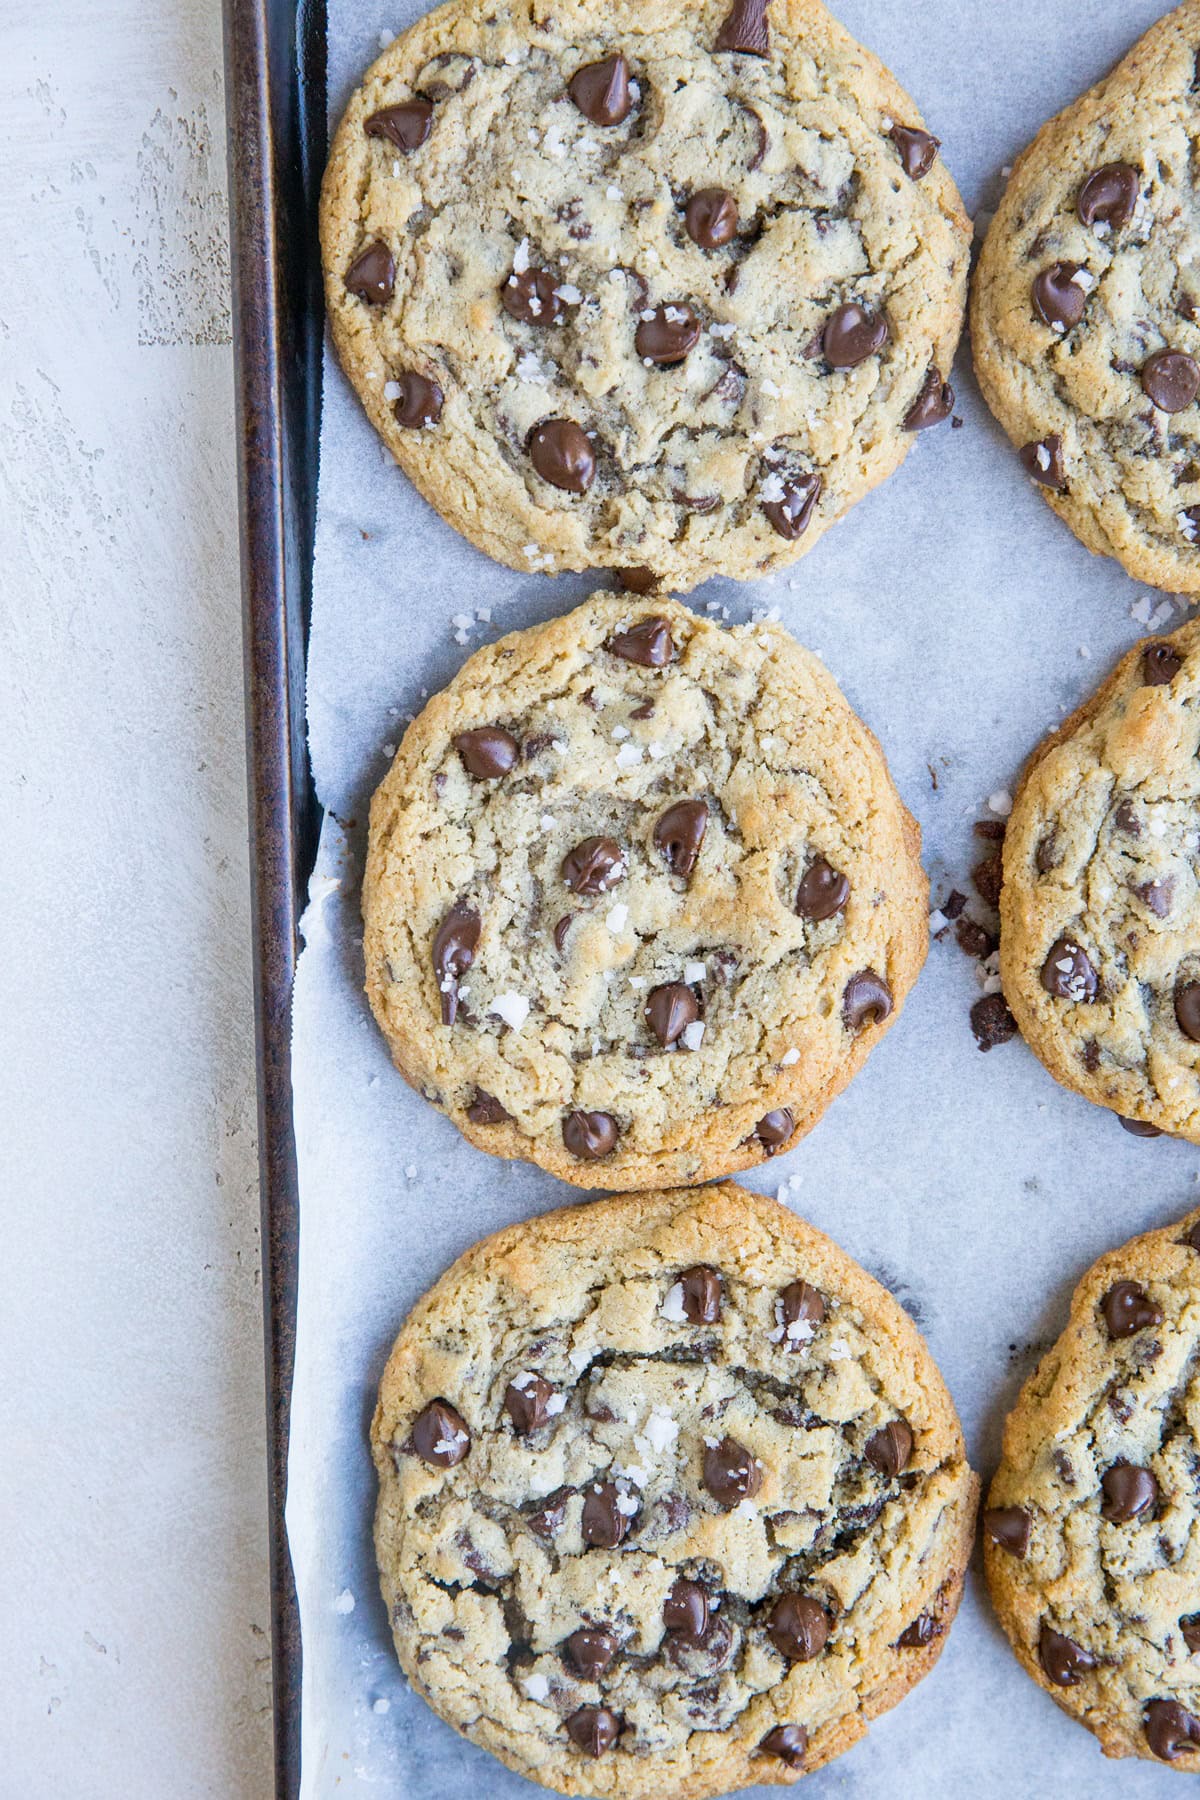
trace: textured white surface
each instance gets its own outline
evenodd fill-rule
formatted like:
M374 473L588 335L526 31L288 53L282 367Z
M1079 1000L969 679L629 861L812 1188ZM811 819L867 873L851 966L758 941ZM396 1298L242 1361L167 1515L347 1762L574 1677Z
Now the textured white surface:
M219 0L64 0L47 7L0 0L0 919L0 1592L0 1792L6 1800L260 1800L270 1789L270 1731L260 1293Z

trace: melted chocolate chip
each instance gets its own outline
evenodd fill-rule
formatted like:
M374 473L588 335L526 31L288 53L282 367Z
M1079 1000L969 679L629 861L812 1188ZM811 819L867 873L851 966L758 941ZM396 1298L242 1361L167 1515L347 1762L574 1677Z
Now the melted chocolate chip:
M452 741L468 773L479 779L497 779L510 771L518 759L519 747L516 739L504 729L493 725L463 731L455 735Z
M1102 1516L1110 1522L1125 1523L1136 1519L1156 1506L1159 1494L1158 1483L1150 1470L1125 1463L1116 1463L1105 1472L1101 1480L1104 1499L1101 1505Z
M842 1013L847 1029L854 1031L866 1026L882 1024L893 1011L894 1001L889 985L875 970L868 968L854 975L847 984L843 997Z
M1160 920L1169 916L1173 902L1175 882L1172 876L1161 878L1155 878L1133 887L1132 891L1141 902Z
M777 1757L789 1768L798 1769L803 1766L809 1736L803 1725L789 1724L775 1727L762 1738L758 1747L760 1753Z
M1146 1328L1160 1324L1163 1316L1161 1310L1149 1297L1139 1283L1129 1280L1116 1283L1102 1297L1100 1307L1110 1339L1117 1340L1129 1337Z
M586 1680L596 1680L611 1664L617 1652L618 1643L614 1634L602 1629L580 1628L567 1639L564 1646L565 1655L579 1675Z
M607 1549L616 1548L628 1534L634 1514L624 1512L618 1504L623 1497L614 1482L592 1483L586 1490L581 1519L581 1530L585 1544Z
M1039 1641L1038 1654L1042 1667L1051 1682L1060 1687L1072 1688L1078 1685L1084 1674L1097 1666L1096 1658L1077 1643L1043 1623Z
M733 5L719 32L713 50L739 52L764 57L769 54L769 41L766 15L768 0L734 0Z
M809 866L800 882L795 903L795 911L800 917L816 922L825 920L844 910L850 893L850 884L846 876L832 867L823 857L817 857Z
M1082 318L1086 302L1085 290L1073 278L1079 271L1080 265L1067 262L1055 262L1040 272L1032 284L1032 300L1035 313L1047 326L1073 327Z
M689 800L675 803L661 815L654 827L653 840L656 848L664 854L671 873L689 878L694 868L705 836L708 820L708 809L704 800Z
M1090 229L1098 220L1118 230L1128 223L1133 214L1139 191L1139 174L1130 165L1118 162L1102 166L1090 174L1082 185L1078 196L1077 209L1082 223Z
M393 296L395 275L395 262L388 245L376 240L364 249L346 271L345 284L348 291L368 304L383 304Z
M588 1755L597 1758L612 1748L617 1742L621 1728L621 1719L607 1708L596 1706L585 1706L576 1710L565 1722L566 1731L578 1748Z
M547 1409L547 1404L557 1391L540 1375L523 1374L507 1386L504 1398L504 1406L518 1435L526 1435L540 1429L552 1415Z
M928 1613L922 1613L904 1630L896 1641L896 1648L911 1649L927 1647L937 1637L941 1634L941 1628L933 1615Z
M685 1316L691 1324L714 1323L720 1319L722 1302L722 1282L718 1271L706 1265L696 1265L684 1271L677 1279L681 1292L681 1303Z
M896 146L906 174L914 181L919 181L930 172L940 146L940 140L924 130L893 124L888 134Z
M553 930L553 937L556 948L560 954L564 951L565 940L574 916L568 913L558 920Z
M1025 1559L1030 1541L1032 1521L1031 1514L1022 1507L987 1508L982 1515L983 1530L992 1543L1019 1559Z
M526 1523L537 1536L547 1540L552 1539L564 1522L566 1500L570 1490L560 1488L539 1508L526 1515Z
M474 1099L467 1109L467 1117L472 1123L482 1126L490 1126L509 1121L511 1116L496 1098L477 1086Z
M704 250L717 249L730 242L736 234L738 222L738 209L735 197L729 190L721 187L706 187L690 195L684 214L685 227L691 240Z
M842 370L854 367L881 350L890 337L887 321L883 313L872 313L855 301L839 306L825 325L822 337L822 347L825 358L834 369Z
M574 1110L563 1120L562 1133L565 1146L570 1153L581 1160L590 1161L599 1160L612 1153L619 1139L619 1128L611 1115L603 1112Z
M529 455L535 471L551 485L568 492L583 494L590 488L595 475L595 455L590 442L582 428L574 421L562 418L550 418L535 427L529 437Z
M1017 1035L1018 1029L1017 1023L1002 993L997 992L983 997L973 1003L969 1011L970 1025L980 1050L986 1053L992 1048L1010 1041Z
M1146 685L1165 685L1170 683L1183 665L1183 659L1179 652L1169 643L1165 641L1148 645L1142 655L1142 678Z
M480 937L481 921L477 909L463 902L457 902L447 913L434 939L432 953L433 967L440 995L442 1023L451 1026L455 1021L458 1009L458 980L472 965Z
M1183 352L1167 349L1154 353L1143 365L1140 376L1142 388L1157 408L1169 414L1182 412L1192 405L1200 391L1200 366L1195 359Z
M1114 815L1114 827L1135 838L1140 837L1141 833L1141 825L1132 803L1127 800L1121 802ZM1041 868L1039 872L1047 872Z
M421 146L429 137L433 116L433 106L429 100L417 98L378 110L367 118L364 129L368 136L384 139L403 152L410 153Z
M560 870L561 879L572 891L585 896L596 896L606 891L626 873L623 854L619 845L611 838L595 836L584 839L570 850L564 858Z
M708 1625L709 1608L706 1590L697 1582L681 1577L675 1581L664 1604L663 1619L666 1629L695 1642L702 1641Z
M662 585L660 577L649 567L641 566L633 566L615 570L618 585L622 590L645 596L657 592Z
M790 1109L782 1108L770 1111L759 1120L752 1135L762 1146L768 1157L772 1156L789 1141L795 1130L794 1118Z
M953 411L955 396L952 386L944 380L936 367L930 366L921 389L903 421L903 429L910 432L918 432L935 426L945 421Z
M1191 1041L1200 1042L1200 982L1193 981L1181 984L1175 989L1174 1002L1175 1017L1180 1030Z
M1097 972L1085 951L1071 939L1059 938L1051 948L1042 966L1040 977L1043 988L1054 997L1066 1000L1076 1004L1094 1002L1098 992Z
M666 1049L678 1041L685 1029L699 1018L699 1005L691 988L681 982L658 986L650 992L645 1009L645 1017L658 1042Z
M572 77L568 85L570 98L579 110L592 124L602 127L611 127L622 123L629 114L632 104L629 82L630 73L628 64L623 54L617 53L604 59L582 66Z
M635 349L639 357L658 366L666 367L680 364L695 346L700 336L700 322L691 306L681 300L661 304L642 317L635 332Z
M913 1448L913 1434L906 1420L897 1418L878 1430L869 1437L864 1448L864 1456L871 1465L887 1478L894 1478L907 1467Z
M784 1332L783 1341L789 1351L800 1351L826 1317L826 1306L824 1298L818 1290L803 1280L797 1280L784 1288L779 1295L776 1311ZM792 1331L793 1325L801 1328Z
M414 1421L411 1431L411 1442L414 1452L433 1467L453 1468L463 1461L470 1449L471 1439L465 1422L455 1408L443 1399L435 1399L427 1404Z
M1196 1654L1200 1649L1200 1613L1181 1617L1179 1621L1179 1627L1185 1643L1190 1654Z
M1042 440L1029 443L1022 447L1019 452L1021 463L1034 482L1054 492L1066 492L1067 484L1063 459L1061 437L1057 434L1049 434Z
M768 1616L767 1635L778 1652L790 1662L806 1662L816 1657L828 1641L831 1623L828 1615L818 1601L812 1597L791 1593L782 1595L774 1604Z
M500 288L501 303L507 314L521 322L545 326L559 323L563 313L563 306L555 290L560 281L551 270L530 268L510 275Z
M795 473L787 477L769 476L763 486L766 491L774 493L774 488L770 485L773 479L779 483L779 496L762 501L762 511L777 534L789 541L794 541L803 535L809 524L822 490L822 477L817 473Z
M1146 1139L1154 1138L1164 1135L1161 1129L1148 1122L1117 1115L1118 1122L1125 1131L1136 1137Z
M731 1437L726 1436L714 1444L706 1444L703 1455L702 1478L705 1487L722 1508L731 1509L743 1499L751 1497L759 1491L762 1479L762 1466L749 1450Z
M1157 1699L1147 1703L1144 1715L1144 1729L1148 1745L1154 1755L1162 1760L1173 1761L1186 1750L1200 1744L1200 1721L1176 1701Z
M628 662L649 668L660 668L671 662L677 653L668 620L658 616L646 616L625 630L614 634L608 641L606 647L611 653Z
M414 371L403 371L395 379L400 392L393 406L393 415L400 426L407 429L427 428L440 420L444 402L443 391L437 382Z

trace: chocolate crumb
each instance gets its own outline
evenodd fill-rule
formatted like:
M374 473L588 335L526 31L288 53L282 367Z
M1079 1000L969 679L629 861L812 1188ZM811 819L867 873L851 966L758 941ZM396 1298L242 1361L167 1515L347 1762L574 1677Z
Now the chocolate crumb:
M980 961L986 960L996 949L996 941L986 929L976 921L968 916L962 916L956 923L956 941L964 953Z
M1017 1024L1002 994L998 992L979 999L970 1009L970 1024L980 1050L985 1052L998 1045L1010 1041L1017 1033Z

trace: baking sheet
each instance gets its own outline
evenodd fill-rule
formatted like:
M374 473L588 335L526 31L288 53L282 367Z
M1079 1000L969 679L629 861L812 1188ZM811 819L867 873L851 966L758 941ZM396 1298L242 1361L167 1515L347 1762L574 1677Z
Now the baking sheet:
M375 1485L365 1438L378 1376L405 1310L452 1258L483 1233L580 1197L541 1173L480 1155L393 1073L363 998L358 890L368 800L410 715L482 641L569 608L598 582L509 573L468 548L419 499L381 449L332 360L326 370L308 716L316 784L327 813L295 996L295 1099L301 1199L300 1290L287 1516L303 1624L303 1800L373 1788L390 1796L512 1799L541 1792L459 1738L408 1691L394 1660L369 1540ZM1061 1329L1072 1284L1102 1249L1181 1214L1197 1198L1198 1156L1187 1144L1132 1139L1109 1115L1058 1089L1019 1041L981 1055L968 1028L968 1007L981 991L975 967L948 938L938 943L899 1023L800 1147L741 1179L784 1198L892 1287L923 1328L961 1411L975 1467L991 1473L1004 1414L1042 1346ZM822 658L883 743L902 794L921 821L935 899L959 885L984 849L971 828L1044 732L1089 691L1157 607L1161 629L1184 616L1082 549L1033 492L976 392L962 351L954 375L964 427L924 435L906 464L790 573L752 585L710 582L691 603L717 602L737 622L767 607ZM973 215L995 205L1003 170L1043 120L1096 79L1163 10L1150 0L840 0L839 17L889 64L922 105ZM957 1624L935 1673L848 1755L805 1782L805 1795L880 1796L902 1783L934 1796L969 1786L983 1799L1085 1790L1094 1798L1176 1792L1166 1768L1113 1763L1022 1674L990 1615L976 1568ZM381 43L424 9L405 0L329 0L330 120Z

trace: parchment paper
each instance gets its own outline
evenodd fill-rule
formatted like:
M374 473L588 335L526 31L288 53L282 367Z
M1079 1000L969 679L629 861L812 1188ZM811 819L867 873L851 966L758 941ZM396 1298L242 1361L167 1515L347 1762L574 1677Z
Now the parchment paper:
M547 1176L480 1155L394 1074L363 998L358 887L368 800L409 715L465 658L452 617L491 609L469 632L470 645L568 608L600 581L514 574L488 562L439 521L385 457L338 368L327 358L308 716L317 787L328 812L295 997L295 1101L301 1184L300 1296L287 1515L303 1620L303 1800L368 1789L409 1800L509 1799L541 1792L459 1738L408 1691L394 1660L369 1539L375 1485L365 1437L377 1378L406 1309L460 1251L489 1230L579 1198ZM1179 1215L1196 1199L1198 1154L1182 1142L1134 1140L1107 1114L1058 1088L1019 1041L981 1055L967 1026L977 970L949 938L937 944L899 1023L813 1133L794 1152L741 1179L787 1200L893 1288L921 1325L959 1406L976 1468L991 1473L1004 1414L1040 1349L1061 1330L1071 1286L1101 1250ZM1144 590L1082 548L1036 496L975 391L964 349L953 374L965 427L927 433L903 468L789 574L751 586L712 582L693 597L726 605L735 621L768 606L824 661L883 742L901 792L922 823L935 898L965 879L982 848L970 828L1041 736L1145 629ZM892 67L925 111L972 214L994 206L1006 165L1045 119L1099 77L1163 9L1153 0L839 0L838 16ZM1029 1795L1149 1796L1178 1791L1178 1777L1148 1764L1115 1764L1021 1672L990 1614L977 1570L945 1653L931 1677L847 1756L804 1783L805 1796L972 1793L978 1800ZM423 10L409 0L330 0L330 116L333 121L380 42Z

